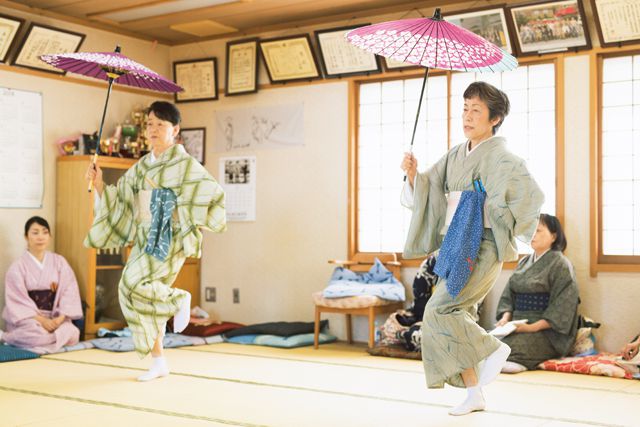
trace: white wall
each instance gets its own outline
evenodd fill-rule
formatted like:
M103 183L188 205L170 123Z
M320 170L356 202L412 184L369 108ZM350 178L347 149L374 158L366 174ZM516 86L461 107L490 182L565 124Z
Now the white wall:
M31 216L38 215L47 219L52 227L55 227L55 216L56 196L55 177L57 150L54 143L61 138L75 135L81 132L92 133L98 129L106 95L106 87L96 87L14 72L3 68L0 72L0 87L40 92L43 96L44 196L41 209L0 209L0 275L2 282L9 266L26 248L23 233L24 222ZM81 49L85 51L112 51L116 44L120 44L125 54L166 75L170 69L169 50L167 46L159 46L153 47L152 43L54 20L45 17L29 15L0 7L0 13L17 16L40 23L88 34ZM137 105L147 105L157 98L152 92L145 96L114 90L111 95L105 129L106 134L112 133L116 122L122 122ZM0 310L4 305L4 286L0 286ZM62 238L65 236L56 236L53 228L54 238ZM54 249L54 241L49 248ZM0 319L0 328L3 323Z

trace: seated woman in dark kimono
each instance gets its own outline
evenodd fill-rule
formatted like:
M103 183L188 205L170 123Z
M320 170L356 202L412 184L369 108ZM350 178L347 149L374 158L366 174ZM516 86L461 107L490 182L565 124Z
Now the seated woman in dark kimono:
M528 319L527 324L518 324L514 333L503 338L504 342L512 349L502 372L507 373L515 373L530 369L535 369L539 363L552 358L563 357L569 353L575 341L578 324L578 312L579 296L574 269L571 263L562 253L567 245L566 238L559 221L555 216L541 214L538 227L531 243L534 253L521 259L508 282L499 302L497 313L498 327L512 320Z

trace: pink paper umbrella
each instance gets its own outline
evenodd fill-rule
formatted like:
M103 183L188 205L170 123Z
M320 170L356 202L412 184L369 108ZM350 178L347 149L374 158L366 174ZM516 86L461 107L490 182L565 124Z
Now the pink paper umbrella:
M138 63L121 54L119 45L114 52L88 52L42 55L39 59L59 69L103 80L108 81L108 89L99 131L96 152L92 161L95 166L99 152L100 142L111 89L114 82L119 84L162 92L176 93L183 90L180 86ZM90 184L89 191L93 188Z
M440 9L436 9L433 17L392 21L361 27L348 32L345 37L352 44L369 52L398 61L426 67L411 143L411 149L413 146L418 119L430 68L453 70L469 72L498 72L515 69L519 63L515 58L497 46L481 37L465 29L445 21L441 15Z

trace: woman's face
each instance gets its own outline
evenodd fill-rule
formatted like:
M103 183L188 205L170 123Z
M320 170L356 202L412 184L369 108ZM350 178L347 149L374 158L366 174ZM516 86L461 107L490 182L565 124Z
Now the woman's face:
M556 239L556 235L550 232L548 228L540 221L537 227L536 232L531 243L532 248L539 253L543 252L551 248Z
M25 238L27 242L28 248L31 252L40 252L45 250L48 246L50 239L50 235L49 230L45 227L37 223L33 223L30 227Z
M157 117L154 112L151 112L148 117L146 130L145 134L152 148L156 150L162 151L170 146L174 143L174 139L179 131L179 125L174 125L169 121L163 120Z
M463 130L465 137L469 140L476 142L480 142L488 138L493 135L492 128L500 121L500 117L493 120L489 119L490 112L485 102L478 97L474 97L469 99L465 99L462 118L463 120Z

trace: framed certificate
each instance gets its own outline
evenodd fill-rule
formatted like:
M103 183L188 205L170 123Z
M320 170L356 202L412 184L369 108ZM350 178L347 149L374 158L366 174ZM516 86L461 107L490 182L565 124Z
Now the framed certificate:
M258 38L254 38L229 42L226 44L226 65L225 88L225 95L230 96L257 92L258 88Z
M518 55L530 55L571 50L590 49L591 44L583 8L580 0L563 0L559 1L546 1L508 8L510 21L516 37Z
M380 73L381 69L378 57L374 54L370 53L351 44L345 38L345 34L351 30L368 24L315 31L315 35L319 48L322 66L325 76L330 78L355 75Z
M513 51L509 34L505 12L502 6L497 7L493 6L490 7L465 11L461 13L446 14L444 17L447 21L466 29L480 36L511 54Z
M67 72L58 69L46 63L40 59L40 55L52 54L73 53L77 52L85 38L84 34L59 29L39 24L32 23L29 28L24 38L12 63L14 65L63 75Z
M295 36L264 40L259 41L261 53L266 66L271 83L283 83L291 81L304 80L311 80L321 78L319 68L311 46L310 38L307 34Z
M640 42L640 3L636 0L591 0L592 10L594 14L596 25L601 46L605 47L614 46L618 46L624 44L632 44Z
M217 59L214 57L175 62L173 63L174 77L175 82L185 90L175 94L175 100L177 103L182 102L194 102L208 100L218 100L217 69Z
M9 52L17 40L16 36L25 21L22 19L0 14L0 62L5 62Z
M409 63L399 61L389 58L383 57L384 66L387 71L400 71L408 69L414 69L422 67L420 66Z
M185 148L185 151L197 160L204 165L205 159L206 128L202 127L197 128L185 128L180 130L179 137L179 142L183 144Z

